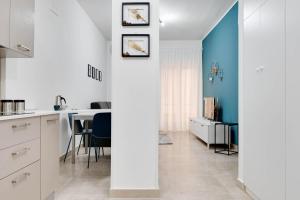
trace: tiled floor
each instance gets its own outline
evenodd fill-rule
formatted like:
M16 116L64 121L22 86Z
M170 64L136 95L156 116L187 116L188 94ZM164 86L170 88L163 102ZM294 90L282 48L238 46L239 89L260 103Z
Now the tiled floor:
M208 150L205 145L193 136L187 133L169 133L174 145L160 145L160 178L161 200L246 200L251 199L236 185L237 169L237 156L228 156L215 154L212 149ZM69 159L65 164L61 162L60 188L56 200L110 200L108 196L110 183L110 160L109 156L102 157L98 163L95 163L95 159L93 156L90 169L86 169L87 163L87 156L82 153L77 158L77 163L73 166Z

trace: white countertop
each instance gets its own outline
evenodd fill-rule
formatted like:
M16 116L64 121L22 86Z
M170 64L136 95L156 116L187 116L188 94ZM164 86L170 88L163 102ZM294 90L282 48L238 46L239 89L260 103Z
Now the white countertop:
M90 113L90 112L94 113L107 111L108 112L112 110L108 109L104 109L100 110L96 109L93 110L89 109L67 109L65 110L56 111L44 110L39 110L27 111L25 112L29 114L25 114L6 116L0 116L0 121L9 120L26 118L43 116L56 114L60 114L73 112L76 113Z
M5 116L0 116L0 121L8 120L19 119L25 118L36 117L48 115L59 114L59 112L53 111L26 111L26 114L15 115Z

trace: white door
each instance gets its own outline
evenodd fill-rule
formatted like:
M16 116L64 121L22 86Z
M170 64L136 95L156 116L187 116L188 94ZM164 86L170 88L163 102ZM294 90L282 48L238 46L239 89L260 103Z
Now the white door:
M284 8L285 4L284 0L269 0L258 9L249 17L245 20L245 31L244 35L245 45L245 69L244 74L245 80L245 134L244 138L245 148L245 185L261 199L283 200L285 197L285 116L284 102L285 86L285 23L285 12Z
M299 81L300 66L298 64L300 56L300 23L299 25L300 14L299 10L300 4L300 0L287 0L286 3L287 3L286 32L287 33L286 38L286 49L287 60L286 73L286 110L287 121L286 128L286 159L287 163L286 168L286 176L287 200L292 199L299 199L300 195L299 184L300 186L300 175L299 171L300 167L300 161L299 157L300 153L299 144L300 144L299 119L300 108L299 104L300 100Z

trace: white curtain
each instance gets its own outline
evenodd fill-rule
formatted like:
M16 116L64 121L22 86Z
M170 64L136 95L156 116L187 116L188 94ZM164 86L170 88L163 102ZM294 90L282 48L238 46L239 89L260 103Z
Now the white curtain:
M184 131L188 130L189 118L196 117L198 113L199 99L199 83L200 69L201 47L201 42L198 47L160 47L160 59L161 81L161 103L160 126L160 131Z

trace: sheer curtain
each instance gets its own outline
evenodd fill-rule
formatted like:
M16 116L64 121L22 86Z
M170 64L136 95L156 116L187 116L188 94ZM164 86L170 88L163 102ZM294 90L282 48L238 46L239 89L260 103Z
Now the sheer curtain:
M199 99L199 84L200 68L201 48L201 44L199 41L198 45L180 47L180 46L165 47L169 45L161 45L160 52L161 87L161 102L160 125L160 131L184 131L188 130L189 120L190 117L196 117L198 113Z

